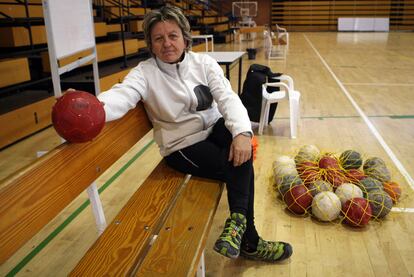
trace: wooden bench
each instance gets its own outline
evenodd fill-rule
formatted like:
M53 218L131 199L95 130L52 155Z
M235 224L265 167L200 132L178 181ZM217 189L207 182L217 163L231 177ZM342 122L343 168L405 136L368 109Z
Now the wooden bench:
M239 37L239 41L240 43L244 40L251 40L255 38L256 36L256 34L261 34L264 32L265 28L264 26L255 26L253 27L240 27L238 30ZM246 35L246 37L243 36Z
M88 251L73 270L70 276L135 275L145 275L194 276L198 269L211 225L224 185L215 181L194 177L180 173L166 166L165 162L161 161ZM121 119L107 124L101 134L91 142L76 144L64 143L40 158L30 165L0 183L0 264L2 264L26 242L37 233L118 159L152 128L141 104Z
M241 33L239 34L252 33L264 33L262 32L266 29L265 28L264 26L256 26L254 27L240 27L239 32Z

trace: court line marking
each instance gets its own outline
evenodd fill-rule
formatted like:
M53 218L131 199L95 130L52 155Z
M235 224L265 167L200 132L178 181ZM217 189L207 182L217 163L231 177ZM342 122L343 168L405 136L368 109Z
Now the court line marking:
M343 85L356 86L395 86L410 87L414 86L414 83L355 83L349 82L351 83L343 83Z
M411 189L414 190L414 181L400 161L398 159L391 149L387 144L381 135L369 119L355 101L345 87L329 66L309 39L305 33L303 35L308 43L337 83L340 88L345 95L360 115L372 133L376 138L395 165L406 180Z
M360 116L358 115L352 116L354 115L345 115L341 116L340 115L336 116L302 116L299 118L304 119L345 119L360 118ZM367 117L370 118L382 118L401 119L410 119L414 118L414 115L371 115ZM290 117L278 117L273 119L274 120L279 120L284 119L282 120L290 119Z
M402 208L394 207L390 210L393 212L397 212L410 213L414 213L414 208Z
M15 266L6 274L6 277L14 276L19 272L39 253L61 232L90 204L90 200L88 198L57 227L30 252ZM127 169L154 143L153 139L145 145L113 175L98 189L98 193L100 194L105 190Z

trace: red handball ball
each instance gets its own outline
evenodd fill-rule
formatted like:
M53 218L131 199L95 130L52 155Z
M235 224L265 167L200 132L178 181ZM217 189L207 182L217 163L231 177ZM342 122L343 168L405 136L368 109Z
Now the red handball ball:
M323 156L319 161L319 167L325 169L340 169L339 161L334 157L330 156Z
M86 142L91 140L99 134L105 125L105 112L102 103L92 94L82 91L68 91L61 97L57 101L53 107L52 112L52 122L55 129L59 135L69 142L76 143Z
M299 173L299 174L305 171L306 170L318 170L318 164L316 162L308 161L303 161L297 165L297 170Z
M364 172L358 169L351 169L347 171L346 170L346 175L348 179L351 183L358 184L362 179L366 178Z
M334 188L335 189L344 183L347 182L347 179L344 172L340 170L326 169L324 176L323 174L323 179L331 184Z
M305 214L308 209L311 206L313 198L310 192L306 186L302 184L292 187L284 196L284 200L287 205L287 208L292 212L296 214Z
M311 169L306 169L301 173L299 175L303 181L306 186L308 186L317 180L321 179L320 178L320 172L317 170L310 168Z
M357 198L352 198L345 202L342 208L342 212L345 218L344 221L347 224L356 227L362 227L368 224L372 216L372 211L371 206L367 200L364 198L355 197Z

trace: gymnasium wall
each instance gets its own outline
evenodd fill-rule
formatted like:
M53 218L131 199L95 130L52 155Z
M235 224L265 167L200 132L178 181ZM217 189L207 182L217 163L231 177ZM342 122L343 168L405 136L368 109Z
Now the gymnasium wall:
M310 0L258 0L259 13L255 20L258 25L271 24L271 25L278 24L288 28L291 31L337 31L338 17L388 17L390 20L390 30L399 31L414 31L414 0L320 0L316 1ZM232 1L223 0L223 13L231 12Z
M414 30L414 0L337 0L331 1L325 0L314 1L310 0L306 1L294 0L282 1L284 0L273 0L271 8L271 21L272 25L279 24L287 28L291 31L337 31L337 26L338 18L343 17L384 17L390 19L390 30L403 31Z

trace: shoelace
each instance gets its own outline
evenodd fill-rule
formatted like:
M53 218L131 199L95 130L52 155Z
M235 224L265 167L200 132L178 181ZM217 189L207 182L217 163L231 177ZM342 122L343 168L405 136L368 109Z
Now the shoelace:
M235 227L234 225L231 231L231 235L232 237L236 237L238 233L239 230L240 232L240 228L239 227L235 225Z
M239 244L241 241L241 236L239 232L243 229L243 226L239 226L239 224L234 220L230 219L226 222L223 234L225 236L221 238L228 240L227 239L230 237L233 242Z
M225 234L228 235L232 235L230 236L235 237L240 229L240 228L234 220L230 220L226 223L225 230L226 231Z
M267 259L272 259L274 254L278 253L279 243L273 243L265 241L263 241L263 244L260 250L259 251L259 255Z

